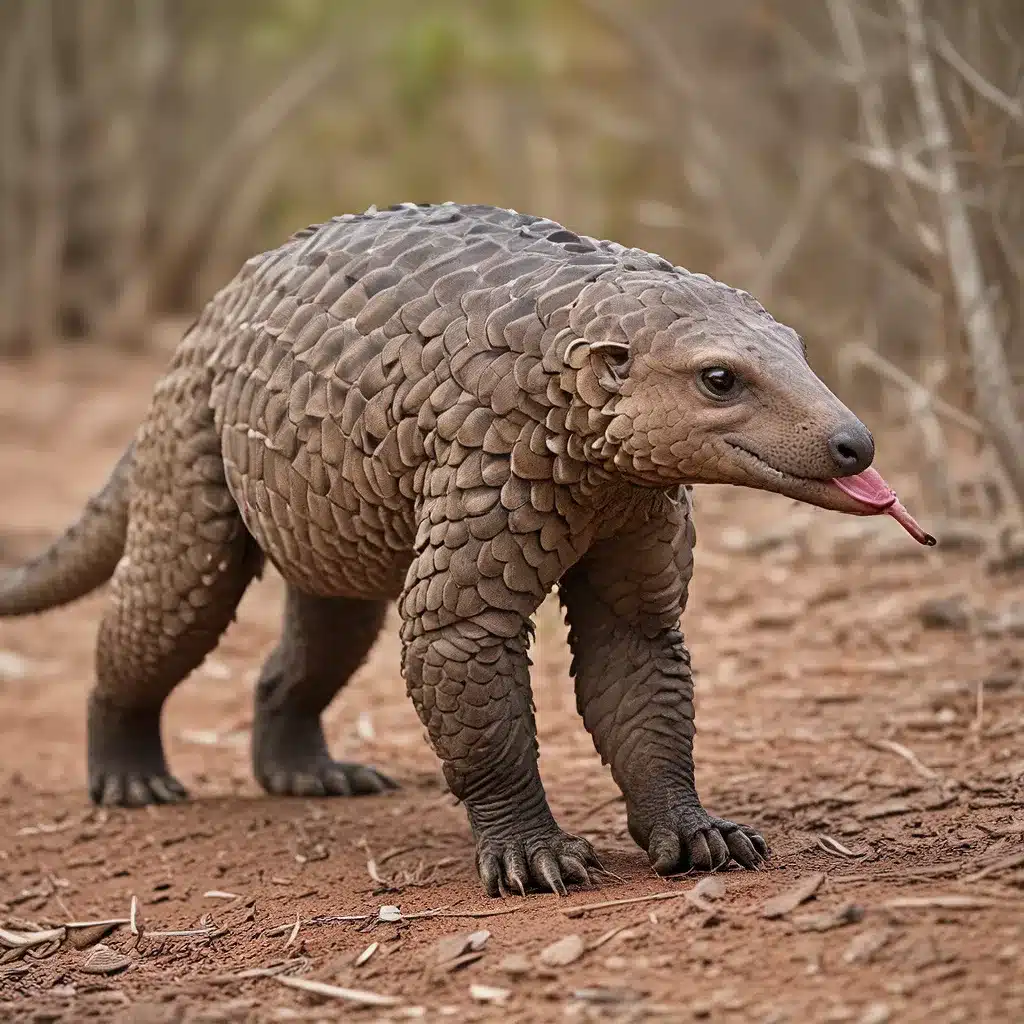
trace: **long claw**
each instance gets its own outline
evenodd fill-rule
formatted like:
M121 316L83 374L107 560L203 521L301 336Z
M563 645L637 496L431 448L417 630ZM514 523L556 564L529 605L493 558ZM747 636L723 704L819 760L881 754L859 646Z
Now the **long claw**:
M649 855L653 869L658 875L666 875L672 872L680 862L681 856L681 849L679 837L666 829L658 829L652 834L648 849Z
M487 894L493 898L501 897L501 873L498 860L493 854L485 853L478 858L478 872Z
M690 842L690 867L700 871L711 871L713 867L713 862L706 835L699 832Z
M751 838L741 831L737 830L726 835L726 840L730 853L734 860L744 868L753 869L763 859Z
M567 891L559 870L558 864L553 854L548 849L543 849L534 855L534 869L544 880L553 893L559 896L567 896Z
M708 845L711 861L711 870L716 871L726 866L729 862L731 853L726 841L718 830L710 830L705 836Z
M107 777L103 783L100 801L101 804L107 806L123 806L125 799L125 780L119 775L114 774Z
M766 840L760 835L753 832L743 832L746 836L754 845L763 860L767 860L770 855L770 848Z
M576 857L570 854L563 854L560 859L563 873L565 880L571 883L577 883L589 886L594 885L584 863Z
M155 799L161 803L173 803L181 801L185 795L183 787L174 778L163 776L151 776L147 781L148 786Z

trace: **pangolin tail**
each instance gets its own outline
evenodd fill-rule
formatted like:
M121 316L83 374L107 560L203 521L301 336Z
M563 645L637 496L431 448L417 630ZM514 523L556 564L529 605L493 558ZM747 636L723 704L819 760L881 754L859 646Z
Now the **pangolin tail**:
M80 517L45 551L21 567L0 570L0 616L28 615L69 603L91 592L111 577L123 553L127 528L134 446L129 446L116 465L103 488L88 501Z

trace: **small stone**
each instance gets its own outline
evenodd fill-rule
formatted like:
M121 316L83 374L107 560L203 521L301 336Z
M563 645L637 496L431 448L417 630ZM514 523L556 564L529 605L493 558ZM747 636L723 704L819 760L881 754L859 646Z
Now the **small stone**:
M0 650L0 681L17 681L27 676L29 669L29 663L25 658L13 651L7 650Z
M505 956L499 965L499 969L511 977L521 977L529 974L532 968L529 960L524 954L518 953L510 953Z
M918 616L923 626L932 629L965 630L970 626L971 618L970 609L963 595L955 595L947 598L931 599L924 602L918 607Z
M860 1018L859 1024L886 1024L891 1018L891 1008L885 1003L877 1002L869 1005Z
M479 984L472 984L469 989L470 996L474 1001L492 1004L503 1005L512 993L507 989L498 987Z
M578 934L571 934L551 944L543 949L540 954L540 961L546 966L552 967L569 965L577 960L584 954L584 941Z

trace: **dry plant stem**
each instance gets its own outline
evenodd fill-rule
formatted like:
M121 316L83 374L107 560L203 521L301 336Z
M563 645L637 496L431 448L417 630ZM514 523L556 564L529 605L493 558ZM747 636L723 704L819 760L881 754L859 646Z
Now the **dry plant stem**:
M977 419L933 394L921 383L868 346L862 343L857 343L847 347L841 354L840 358L872 369L882 377L901 387L914 396L915 402L919 401L953 423L981 437L986 436L986 428Z
M30 27L31 65L34 74L33 105L34 132L37 138L37 156L30 173L32 200L36 221L33 241L29 251L27 294L21 298L30 312L32 336L45 344L52 342L56 335L55 311L59 286L57 278L63 241L60 215L62 190L60 176L59 141L61 130L61 109L55 70L53 21L55 14L52 0L39 0L30 7L27 16Z
M578 917L590 911L605 909L619 906L684 897L688 895L689 890L674 891L657 893L644 896L604 901L595 903L570 907L562 909L561 913L570 918Z
M173 223L164 244L155 257L154 287L158 288L173 278L192 249L198 236L208 231L211 219L216 220L218 211L227 197L235 194L240 173L267 142L304 104L336 74L343 64L343 47L339 46L336 35L332 34L329 42L306 59L267 97L239 121L235 130L200 171Z
M979 400L979 413L988 428L1020 505L1024 507L1024 427L1014 406L1013 381L990 298L986 288L980 260L959 181L950 132L942 106L926 35L920 0L899 0L904 18L911 79L927 147L931 155L937 180L936 192L952 280L965 329Z
M401 1005L402 1001L399 997L383 995L363 990L350 989L309 979L283 975L277 975L276 980L283 985L325 997L345 1000L359 1005L385 1007Z
M877 749L885 750L900 756L910 764L918 774L927 779L934 780L940 777L935 771L920 761L914 752L903 745L893 741L885 740L878 740L871 744Z
M870 165L889 173L904 213L905 227L911 227L920 220L920 209L912 190L908 186L909 181L927 188L935 187L931 175L915 160L907 154L896 151L891 141L885 122L885 97L883 87L878 77L870 72L862 38L849 0L827 0L829 14L845 60L852 71L861 119L869 147L854 147L854 154Z
M0 352L11 353L23 350L27 341L24 304L18 300L24 289L24 203L16 201L22 197L25 177L23 134L21 111L24 100L24 71L26 52L23 36L27 33L28 15L9 13L12 22L7 43L0 52L0 191L13 197L0 218Z
M951 67L958 72L965 82L980 96L1002 111L1018 124L1024 124L1024 104L1018 99L1008 95L988 80L969 63L954 47L937 22L932 20L929 27L935 39L935 48L940 57Z

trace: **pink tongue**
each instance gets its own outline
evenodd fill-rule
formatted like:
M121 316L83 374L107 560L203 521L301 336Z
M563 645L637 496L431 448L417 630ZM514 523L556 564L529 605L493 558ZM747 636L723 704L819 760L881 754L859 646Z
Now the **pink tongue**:
M936 545L936 539L924 531L899 501L895 493L875 469L870 468L854 476L833 479L831 483L846 494L874 511L868 514L889 514L918 542L930 546Z

